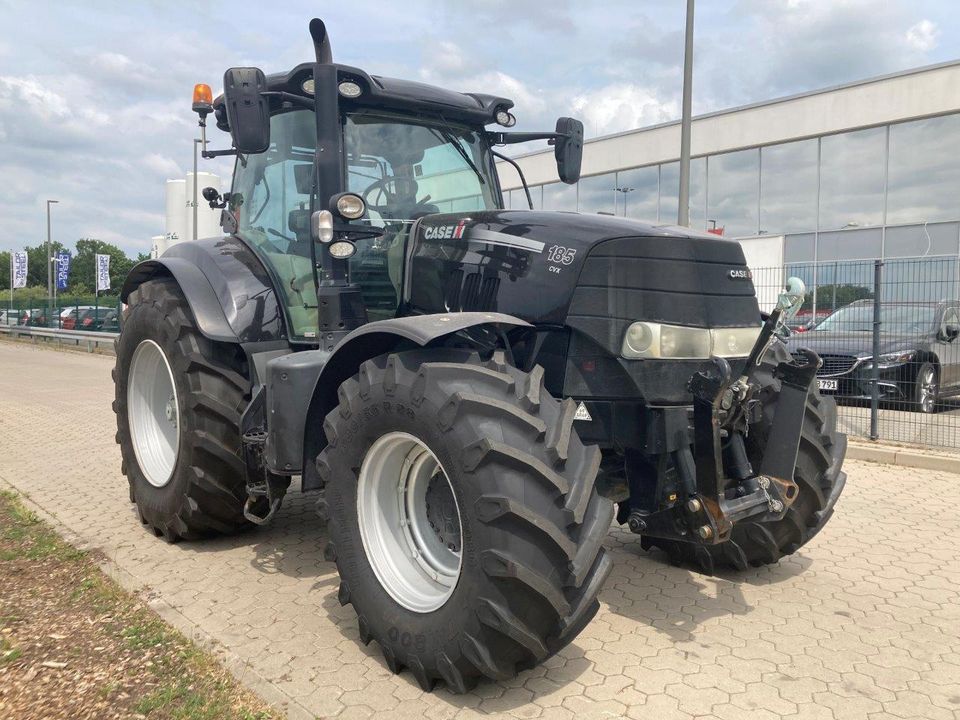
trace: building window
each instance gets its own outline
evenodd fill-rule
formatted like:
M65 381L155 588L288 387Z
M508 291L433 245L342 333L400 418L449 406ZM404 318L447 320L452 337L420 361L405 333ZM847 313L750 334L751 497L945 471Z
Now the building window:
M510 208L523 210L530 209L524 189L521 187L510 190ZM533 204L533 209L538 210L542 209L542 202L543 186L537 185L529 186L530 198Z
M816 237L814 233L797 234L786 235L784 239L784 261L788 263L812 262L815 258L815 243Z
M759 152L758 148L710 156L708 166L708 192L707 221L711 228L715 222L716 229L723 228L725 236L734 237L757 234L758 230Z
M661 165L660 197L659 208L659 222L665 224L676 224L678 219L679 197L679 161ZM690 184L689 219L691 228L705 229L706 223L706 165L705 158L692 158L690 168Z
M558 182L542 186L543 198L541 207L545 210L570 211L577 211L577 186Z
M882 127L822 137L821 142L820 205L820 230L835 230L851 226L868 226L879 225L883 223L886 128Z
M851 230L820 232L817 249L817 262L828 262L842 260L858 260L875 259L881 257L882 236L882 228L867 228Z
M884 256L888 258L897 257L916 257L946 255L956 255L960 249L960 226L956 223L937 223L933 224L909 225L886 228L884 240Z
M615 209L615 172L607 174L581 178L578 184L578 210L582 213L606 213L613 214Z
M617 215L640 219L650 223L656 223L658 219L659 166L650 166L642 168L620 171L616 175L616 193Z
M960 118L960 114L890 125L887 224L898 224L960 219Z
M761 148L760 185L760 215L759 232L765 234L784 234L816 229L817 195L817 139L812 139Z

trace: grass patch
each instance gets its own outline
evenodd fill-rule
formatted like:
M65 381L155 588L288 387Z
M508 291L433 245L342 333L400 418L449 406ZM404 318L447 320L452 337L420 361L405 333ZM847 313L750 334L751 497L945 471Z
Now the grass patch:
M18 659L22 654L22 650L12 645L12 644L6 637L0 636L0 665L8 663L12 663Z
M50 558L67 561L83 558L85 554L64 541L34 513L19 502L14 494L2 490L0 497L0 541L15 546L3 548L0 560L11 560L21 557L32 560L40 560Z
M0 683L12 687L13 707L0 704L2 717L41 717L55 707L67 717L120 716L142 715L151 720L265 720L281 716L240 685L213 657L170 626L99 570L91 556L70 546L10 492L0 492L0 609L0 654ZM43 662L52 659L64 664L64 671L43 669ZM38 672L45 673L37 682Z
M126 639L128 646L134 649L152 648L163 645L175 639L167 626L162 621L156 620L145 622L140 622L125 628L121 634Z
M224 688L214 688L213 698L208 695L211 688L186 680L182 680L173 685L159 689L140 700L134 707L135 712L150 717L161 709L167 710L170 720L218 720L229 715L230 709L228 701L223 692ZM237 720L264 720L271 716L264 711L243 710ZM168 711L174 707L173 713Z

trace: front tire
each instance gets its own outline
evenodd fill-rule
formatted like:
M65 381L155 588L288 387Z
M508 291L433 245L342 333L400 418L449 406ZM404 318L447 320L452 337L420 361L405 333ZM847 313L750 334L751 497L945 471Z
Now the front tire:
M501 681L537 664L570 642L598 611L597 596L612 565L602 545L613 516L613 505L593 488L600 461L599 448L583 446L572 427L575 405L550 398L543 386L541 368L526 374L506 364L500 352L484 364L474 352L426 349L383 356L364 363L358 375L340 385L339 406L326 417L325 430L329 444L316 461L323 479L332 553L341 576L340 602L354 605L362 642L377 641L392 672L408 668L427 691L441 678L453 692L465 692L483 677ZM413 510L405 516L397 508L409 506L410 474L420 472L431 483L425 490L441 508L430 510L449 555L437 562L418 562L404 537L418 534ZM371 500L371 473L390 473L380 504ZM445 570L443 581L422 581Z
M249 389L242 352L237 346L209 341L198 331L184 296L173 278L158 278L144 283L129 296L129 308L116 348L114 411L117 417L117 441L121 447L123 473L128 477L131 502L135 502L141 521L169 542L217 534L229 534L248 527L242 511L245 500L245 468L241 457L240 418Z

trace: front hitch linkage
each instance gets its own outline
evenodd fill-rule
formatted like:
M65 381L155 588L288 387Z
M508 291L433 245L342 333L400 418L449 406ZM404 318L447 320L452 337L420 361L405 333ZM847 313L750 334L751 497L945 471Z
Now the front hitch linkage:
M821 361L814 351L802 349L792 361L780 362L773 372L781 384L777 399L776 412L768 435L759 473L737 483L726 476L723 459L723 437L742 442L732 422L749 405L754 386L751 379L770 344L779 330L784 315L799 305L795 288L790 288L767 319L739 377L734 379L730 365L724 358L714 358L704 364L689 382L694 407L692 459L688 449L679 453L678 473L694 475L690 483L695 489L683 503L651 513L632 513L628 521L631 530L650 536L712 544L728 541L735 522L752 516L764 521L781 520L798 496L798 488L793 478L808 395Z

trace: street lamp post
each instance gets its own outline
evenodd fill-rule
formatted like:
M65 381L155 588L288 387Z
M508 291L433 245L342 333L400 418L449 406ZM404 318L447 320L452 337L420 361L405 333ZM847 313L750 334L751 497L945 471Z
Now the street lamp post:
M198 238L198 231L197 227L198 219L198 146L203 143L203 139L194 139L193 151L193 183L194 181L192 204L193 202L193 227L192 238L195 242Z
M627 215L627 193L631 192L636 189L632 187L616 187L615 191L623 194L623 205L624 217L628 216Z
M48 308L53 294L52 290L53 282L52 253L51 238L51 211L50 213L51 204L56 204L60 201L49 199L46 202L47 236L47 256L48 294ZM52 313L52 306L50 310Z
M694 11L694 0L687 0L682 99L682 106L679 193L678 226L689 226L690 149L692 90Z

